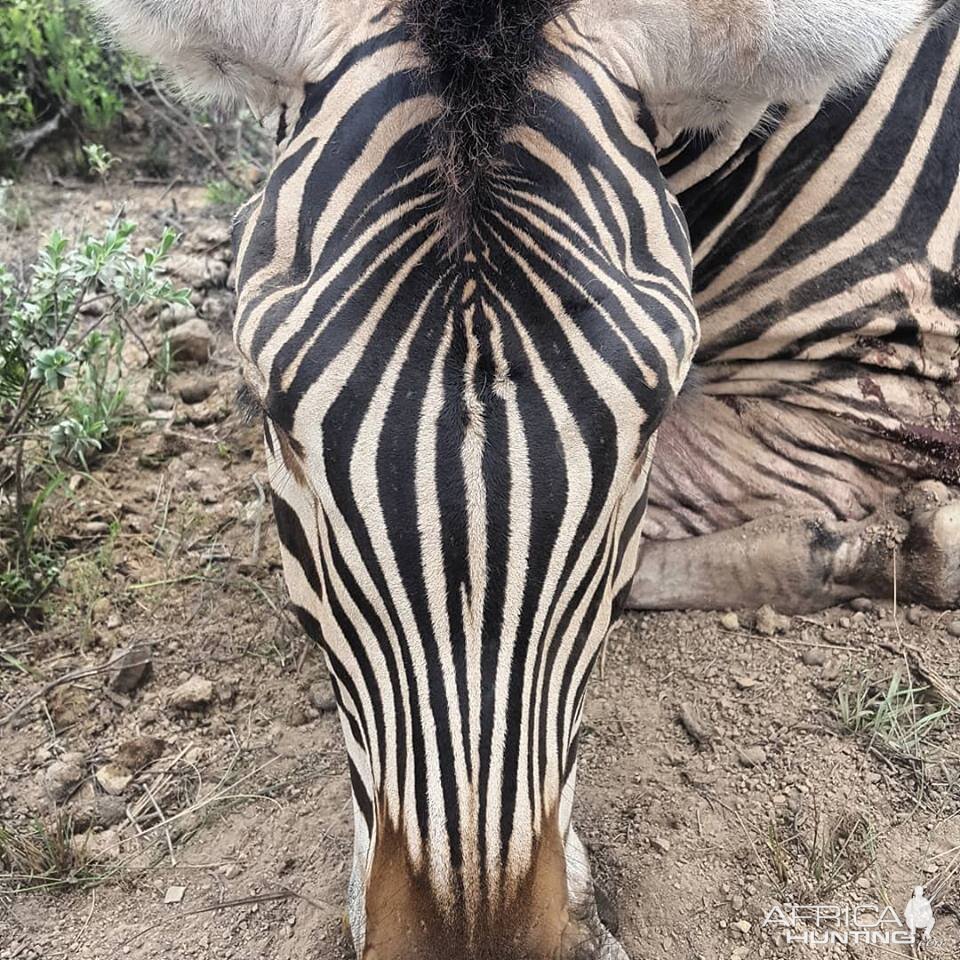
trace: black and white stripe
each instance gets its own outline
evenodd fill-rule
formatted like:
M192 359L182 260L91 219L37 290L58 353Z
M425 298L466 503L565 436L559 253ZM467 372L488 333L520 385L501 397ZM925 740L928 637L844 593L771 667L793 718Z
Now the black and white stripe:
M545 823L557 818L566 837L585 683L612 619L618 613L635 567L655 430L684 377L698 338L686 226L662 179L652 145L637 120L639 101L558 26L552 33L553 69L536 79L526 122L511 129L464 246L451 253L443 232L443 197L430 144L439 102L425 90L405 31L387 19L374 21L363 38L289 109L290 131L263 194L243 211L239 229L237 342L266 415L272 480L288 584L305 626L323 645L337 692L361 828L374 841L387 824L403 833L411 861L469 914L502 897L524 876Z

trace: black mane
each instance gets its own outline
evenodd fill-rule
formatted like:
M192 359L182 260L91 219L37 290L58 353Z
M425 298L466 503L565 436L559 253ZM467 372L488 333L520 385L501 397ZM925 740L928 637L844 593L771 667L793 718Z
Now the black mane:
M572 5L573 0L399 0L400 14L412 40L419 46L424 61L423 70L431 89L441 100L441 113L434 129L434 148L438 154L445 197L446 228L452 247L465 242L498 158L505 134L525 117L533 78L550 65L550 51L544 35L545 27Z

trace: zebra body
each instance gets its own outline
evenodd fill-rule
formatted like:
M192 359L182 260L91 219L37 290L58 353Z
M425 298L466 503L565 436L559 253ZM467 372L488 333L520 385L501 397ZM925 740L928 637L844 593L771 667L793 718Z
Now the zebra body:
M899 45L873 83L824 102L777 112L748 135L706 140L685 135L661 149L661 163L687 215L694 250L696 302L702 325L696 395L678 405L661 434L644 534L649 541L632 601L641 606L724 607L766 598L782 607L813 609L859 594L891 595L894 571L892 551L867 541L900 539L903 567L914 574L900 585L901 597L938 606L955 604L960 586L954 491L960 483L960 79L959 6L950 2L938 17ZM902 489L922 480L927 494L901 496ZM727 570L706 568L701 561L724 555ZM849 547L849 559L834 567L841 542ZM788 528L769 526L789 510ZM911 514L942 506L911 524Z
M925 0L798 0L772 5L760 0L518 0L277 3L273 21L254 0L95 0L121 32L200 88L281 110L277 160L262 192L241 210L236 228L238 307L235 331L249 392L262 414L286 579L302 624L324 650L338 702L353 788L357 840L348 906L354 939L364 960L402 960L625 957L597 919L585 851L571 825L578 736L587 681L610 624L626 603L654 605L676 589L672 549L645 569L640 534L653 489L653 533L675 536L676 465L653 466L661 423L669 454L701 436L688 410L739 382L731 363L783 364L772 315L760 303L749 327L736 316L759 275L737 273L752 251L738 239L740 206L770 206L763 172L736 181L785 137L740 143L773 102L817 102L839 83L855 81L930 10ZM707 371L702 391L676 399L698 348ZM714 146L702 150L667 135L671 128L709 128ZM707 527L678 532L722 533L723 501ZM780 208L767 223L768 232L789 215Z

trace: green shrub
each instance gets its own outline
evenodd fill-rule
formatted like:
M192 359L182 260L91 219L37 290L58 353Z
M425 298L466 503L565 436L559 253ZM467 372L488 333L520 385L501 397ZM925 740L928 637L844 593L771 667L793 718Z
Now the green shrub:
M98 29L80 0L0 0L0 167L9 165L16 156L16 133L36 126L62 113L80 128L89 131L101 131L116 119L123 105L120 89L125 69L129 66L120 54L104 48Z
M112 439L126 418L123 358L124 335L135 311L158 303L188 303L188 291L176 290L162 274L163 261L177 238L167 229L157 247L134 256L129 246L135 225L120 219L100 237L86 236L73 245L57 231L49 238L28 276L19 280L0 263L0 612L30 612L59 575L57 557L44 530L45 508L52 495L78 470L87 471L93 460Z

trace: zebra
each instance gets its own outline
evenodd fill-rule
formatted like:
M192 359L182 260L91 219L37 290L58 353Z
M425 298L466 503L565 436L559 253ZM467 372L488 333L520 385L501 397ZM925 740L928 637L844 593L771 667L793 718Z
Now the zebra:
M435 960L457 953L469 960L627 957L597 917L586 850L572 824L578 739L588 680L610 626L627 605L643 605L650 571L637 564L645 515L657 506L658 544L671 548L669 471L651 485L657 434L711 389L680 395L701 343L704 288L695 277L695 249L703 266L709 242L693 239L681 204L697 182L714 187L706 166L696 172L692 154L709 160L762 119L771 129L770 104L819 104L828 93L854 85L933 12L926 0L685 0L474 0L282 0L93 0L113 29L195 91L279 112L276 162L262 191L240 210L235 227L237 304L235 335L246 385L243 403L262 419L285 576L299 621L324 652L338 704L354 799L355 851L347 901L351 933L362 960ZM707 132L688 146L670 130ZM684 158L695 175L683 189Z
M890 598L949 608L960 599L960 178L960 47L957 2L952 2L897 48L874 81L827 100L765 110L714 138L661 130L660 162L690 226L695 265L695 299L701 323L696 395L674 407L660 432L644 534L646 540L630 604L642 608L727 608L769 602L788 612L815 610L859 596Z

